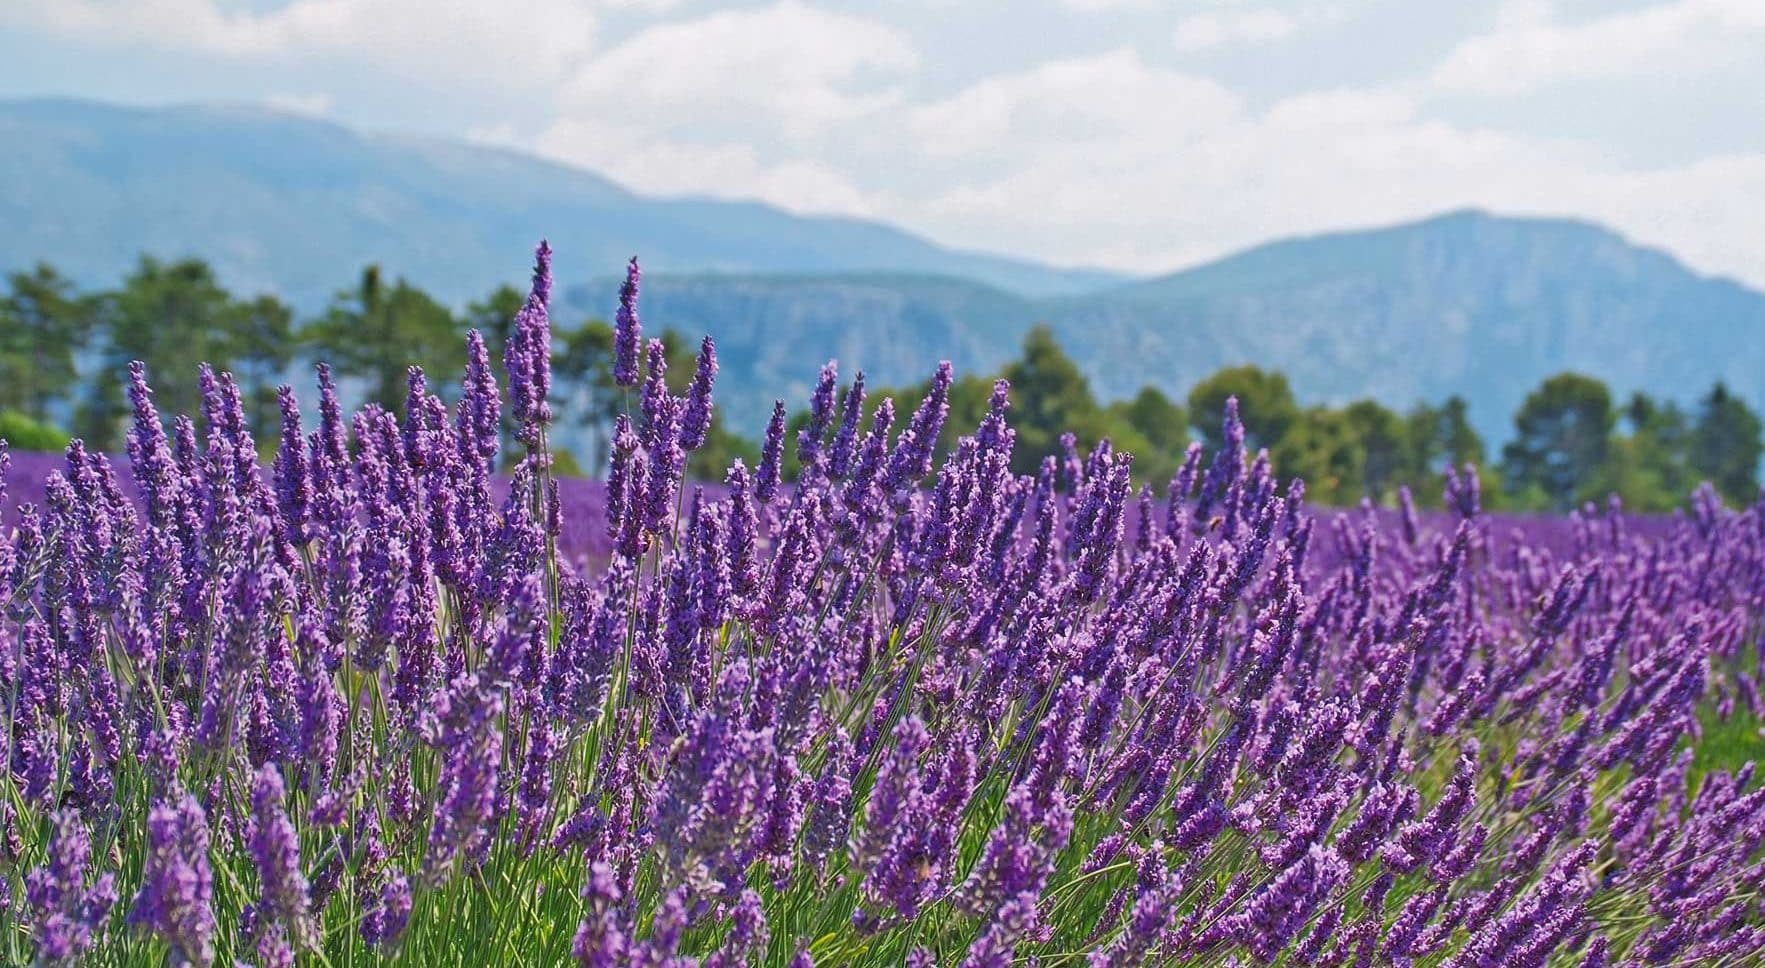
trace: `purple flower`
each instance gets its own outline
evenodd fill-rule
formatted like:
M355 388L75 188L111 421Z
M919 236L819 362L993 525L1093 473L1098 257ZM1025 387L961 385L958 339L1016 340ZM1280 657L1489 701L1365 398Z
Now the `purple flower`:
M939 365L929 390L898 439L889 460L882 483L882 490L893 493L916 484L930 472L932 457L949 408L948 396L953 377L952 365L946 360Z
M704 446L711 427L713 406L712 393L718 367L714 341L710 335L703 338L692 381L688 388L685 407L681 422L680 445L689 452Z
M837 730L829 740L824 770L813 786L808 807L803 845L805 863L813 870L822 870L834 852L844 850L850 829L852 804L852 776L858 765L856 753L844 728Z
M80 963L98 937L117 897L114 874L104 873L87 882L92 847L88 832L75 812L63 809L52 816L53 827L44 863L24 878L26 900L31 909L30 921L36 941L38 961L49 966L74 965Z
M169 528L176 526L184 482L180 474L160 417L152 401L152 392L146 381L144 364L136 360L129 365L129 394L133 407L133 422L126 442L135 478L143 491L149 521L154 527Z
M504 350L504 361L513 416L520 426L522 439L531 446L537 445L539 428L550 422L551 414L547 401L550 385L551 337L547 305L551 288L551 248L543 239L537 246L532 285L528 298L513 322L508 342Z
M729 491L729 528L727 554L732 584L732 593L745 602L751 599L757 589L760 578L760 563L758 555L758 517L750 487L747 469L738 457L732 464L725 479L725 483Z
M482 685L475 674L466 674L452 681L427 723L426 732L443 756L435 817L429 833L426 866L431 876L439 877L460 864L474 864L489 840L488 826L495 812L502 745L501 718L505 704L500 691Z
M730 914L731 926L718 951L704 963L706 968L740 968L763 956L770 936L764 908L759 894L750 888L743 892Z
M173 962L207 967L214 958L213 876L209 858L210 838L206 816L197 801L187 794L174 802L155 804L147 817L147 850L142 885L128 918L129 924L141 926L159 936L172 950Z
M1288 945L1323 900L1348 879L1351 872L1346 862L1330 850L1314 845L1310 850L1256 893L1233 925L1233 932L1260 962L1269 963Z
M587 908L573 941L572 956L582 968L615 968L628 964L632 954L628 930L623 922L619 903L623 897L612 868L602 860L590 864L587 881L582 891Z
M664 388L654 404L646 408L646 424L642 438L647 461L644 474L646 484L637 507L636 515L644 530L655 535L670 533L686 465L686 456L678 436L683 401L668 394Z
M299 844L296 833L284 808L284 787L281 775L275 764L266 762L257 772L251 790L251 825L248 837L248 846L259 876L260 896L256 910L259 923L267 929L272 925L285 933L286 942L296 950L307 950L317 942L316 928L311 919L308 883L300 868Z
M785 427L785 406L783 400L776 400L765 433L760 462L755 481L754 498L762 506L769 504L774 497L781 478L782 444Z
M409 879L401 873L387 878L383 881L377 900L364 914L362 929L363 939L372 946L381 947L395 944L406 928L413 908L412 888Z
M639 377L639 357L643 339L637 307L641 274L637 259L634 255L629 262L625 279L619 293L619 305L615 316L613 378L618 387L631 387L637 384Z
M460 453L487 470L494 466L500 437L501 403L494 375L489 364L488 350L481 334L476 329L467 333L467 358L462 399L456 413L456 426Z
M301 426L300 412L292 388L283 386L278 388L278 398L282 419L282 432L274 469L278 502L286 539L293 544L302 545L306 543L311 500L309 471Z
M800 464L806 474L821 467L824 438L831 424L835 400L835 388L837 384L837 361L830 360L823 367L816 387L812 394L808 424L797 433L797 453Z
M541 246L532 287L505 348L506 403L481 336L470 334L457 404L411 367L402 417L372 403L347 416L331 371L321 367L314 429L284 388L273 472L262 468L237 381L204 367L198 416L160 414L141 366L130 367L126 472L77 441L46 464L0 450L0 681L15 797L0 797L0 853L29 871L0 879L0 906L20 957L47 964L128 960L137 949L198 966L226 956L279 966L357 941L396 960L418 900L502 890L507 927L571 907L578 964L669 966L847 957L868 939L909 964L1005 965L1047 955L1090 964L1505 965L1743 962L1765 948L1756 913L1765 802L1753 770L1700 762L1699 739L1765 711L1752 649L1765 599L1765 504L1730 511L1706 488L1679 517L1639 517L1610 502L1558 520L1485 515L1472 468L1450 471L1443 512L1398 503L1321 514L1263 451L1250 455L1233 406L1217 453L1191 448L1161 510L1125 450L1069 432L1018 455L1009 385L997 381L975 425L949 428L954 375L943 365L904 424L856 378L841 396L833 366L818 379L797 444L804 473L781 491L787 412L776 405L759 461L684 493L687 455L711 436L715 346L707 338L684 396L668 389L664 346L640 337L633 263L618 334L626 387L645 377L634 414L614 418L606 491L548 474L550 252ZM505 405L529 449L504 477L498 458ZM527 876L571 868L584 877L579 904ZM127 937L105 937L119 884L129 897ZM584 535L582 509L607 520Z
M862 418L863 404L865 397L864 376L861 370L843 396L840 410L841 419L830 448L828 459L828 475L837 481L850 475L856 452L858 426Z

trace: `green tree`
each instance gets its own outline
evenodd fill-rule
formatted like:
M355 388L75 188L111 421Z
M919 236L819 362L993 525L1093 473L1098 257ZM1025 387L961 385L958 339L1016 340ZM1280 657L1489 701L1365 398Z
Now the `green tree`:
M1723 382L1718 381L1700 402L1697 420L1690 439L1689 453L1691 469L1699 476L1710 481L1729 502L1742 505L1756 501L1759 496L1758 470L1762 451L1760 417L1740 398L1729 391Z
M77 381L76 357L92 335L95 320L94 301L76 294L72 283L47 264L39 263L30 271L9 274L9 292L0 302L0 408L14 409L38 422L49 420L53 406L72 397Z
M739 457L750 470L758 465L761 449L756 441L733 433L726 428L722 420L714 418L704 444L689 456L686 471L688 479L715 482L723 481L732 462Z
M1406 473L1416 478L1439 474L1445 465L1461 466L1466 463L1483 465L1486 455L1484 442L1468 419L1468 403L1459 395L1451 395L1439 406L1422 403L1411 409L1405 418L1406 426L1405 433L1410 449Z
M1148 386L1142 388L1133 399L1113 404L1110 408L1112 415L1119 417L1140 433L1150 444L1161 452L1181 455L1188 444L1187 419L1184 409L1155 387Z
M302 339L320 359L330 362L340 374L366 381L367 398L401 414L407 392L407 367L414 364L422 367L432 388L451 386L458 379L464 364L463 330L447 308L401 278L387 287L378 266L366 267L355 289L338 294L324 315L303 328Z
M1567 510L1583 497L1591 496L1591 487L1609 455L1616 420L1609 391L1600 380L1567 371L1549 378L1527 396L1515 417L1516 438L1503 449L1503 469L1510 491L1517 496L1530 494L1553 510Z
M1271 449L1271 460L1283 477L1299 477L1305 479L1307 499L1321 504L1344 505L1358 500L1365 486L1365 452L1360 434L1345 412L1324 407L1313 407L1300 412Z
M1349 404L1341 413L1357 440L1361 453L1359 495L1351 495L1351 499L1366 495L1376 503L1385 503L1395 495L1395 490L1405 472L1411 451L1404 423L1395 413L1373 400L1363 399Z
M1301 414L1287 380L1283 374L1248 365L1220 370L1197 384L1188 395L1188 410L1191 423L1211 451L1222 447L1221 422L1226 399L1233 396L1238 397L1240 418L1246 431L1246 447L1253 453L1262 447L1272 449Z
M525 304L526 295L512 286L505 284L498 287L481 300L470 303L465 311L464 328L479 330L484 338L500 383L507 379L502 367L503 353L512 331L514 320Z
M31 417L19 411L0 409L0 440L4 440L14 452L57 452L65 449L70 439L68 435L55 427Z
M1628 433L1615 438L1604 469L1589 492L1593 495L1612 492L1620 495L1627 507L1636 511L1663 512L1681 505L1692 487L1687 460L1691 426L1683 411L1673 402L1660 403L1640 392L1632 395L1621 413Z
M295 345L291 309L274 296L265 294L234 306L236 325L233 331L231 369L239 383L248 421L261 442L272 438L279 424L279 412L276 390L294 357Z
M1186 414L1181 407L1156 388L1144 387L1133 399L1112 403L1106 410L1107 434L1120 446L1133 452L1137 458L1134 467L1135 476L1159 487L1168 482L1181 464L1188 441Z
M201 400L196 375L199 364L207 362L219 369L231 368L240 323L237 304L201 259L186 259L167 264L145 255L118 290L103 294L97 302L97 322L103 337L103 365L75 419L76 431L95 449L113 449L119 441L122 422L128 410L124 394L126 366L133 360L145 362L161 414L198 414Z
M1025 335L1020 358L1008 364L1001 374L1012 386L1012 422L1017 434L1013 458L1014 471L1034 474L1044 456L1058 452L1060 435L1071 430L1089 445L1106 432L1103 416L1086 378L1060 346L1047 326L1037 325ZM991 381L980 380L981 406L976 414L960 414L955 406L956 394L952 393L951 431L961 434L971 433L984 409L984 403L991 390Z
M623 407L623 394L612 378L613 332L607 322L590 320L564 334L553 361L554 390L565 405L565 412L589 433L589 468L592 473L606 467L609 455L611 426Z
M1453 395L1437 406L1425 402L1417 404L1404 417L1407 452L1402 475L1417 500L1426 506L1439 506L1444 488L1442 471L1445 466L1461 467L1468 463L1481 468L1485 466L1485 447L1482 438L1470 424L1467 403L1461 396ZM1496 478L1488 477L1483 482L1485 507L1494 507L1489 494L1496 489Z

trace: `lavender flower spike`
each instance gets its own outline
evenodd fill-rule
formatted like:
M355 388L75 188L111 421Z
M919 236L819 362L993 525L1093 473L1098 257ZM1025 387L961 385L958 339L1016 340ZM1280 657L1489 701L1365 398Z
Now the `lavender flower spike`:
M639 379L639 359L643 343L642 330L637 309L641 272L637 258L633 256L629 261L626 277L619 294L619 305L615 316L614 337L614 357L612 372L615 383L622 387L635 387Z
M114 874L100 874L87 886L86 877L93 846L84 824L73 810L62 810L53 815L53 830L45 863L25 877L26 899L32 909L38 961L48 966L70 966L79 964L97 939L116 896Z
M680 445L689 452L704 446L711 427L713 406L712 391L718 368L714 340L707 334L702 341L693 379L687 391L686 404L681 423Z
M520 426L522 439L531 446L539 441L539 427L550 422L551 412L547 401L550 385L551 335L547 305L551 288L551 248L543 239L537 247L531 291L523 307L516 316L508 342L503 352L513 415Z
M187 964L205 968L214 960L213 876L209 859L210 839L206 816L194 797L186 794L174 802L154 806L147 817L148 851L143 883L128 918L130 924L141 926L157 935L170 946L174 964Z
M256 774L251 793L251 824L247 843L259 875L260 899L257 909L260 924L278 926L296 950L307 950L317 941L311 920L308 882L301 871L298 839L284 807L285 789L281 775L274 763L266 763Z

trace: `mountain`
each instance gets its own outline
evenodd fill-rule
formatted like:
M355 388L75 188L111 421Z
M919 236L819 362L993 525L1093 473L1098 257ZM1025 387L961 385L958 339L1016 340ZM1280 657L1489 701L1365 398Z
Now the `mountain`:
M1618 395L1640 390L1690 403L1719 377L1757 406L1765 403L1765 295L1727 280L1697 275L1665 253L1640 247L1601 227L1573 220L1501 217L1467 210L1394 227L1279 241L1173 275L1118 287L1081 299L1058 299L1038 306L1106 394L1125 395L1146 382L1183 388L1221 366L1253 362L1285 371L1301 399L1337 403L1368 396L1397 407L1458 393L1470 400L1474 422L1492 442L1507 437L1511 416L1528 390L1553 373L1572 368L1605 379Z
M498 149L355 133L329 123L252 108L124 108L57 99L0 103L0 270L46 258L86 285L110 285L143 253L204 255L235 291L274 290L310 310L374 260L458 305L524 273L527 247L545 233L559 251L559 319L611 315L617 268L635 251L647 264L642 309L647 326L716 335L723 364L717 397L739 433L758 434L773 396L800 403L823 360L837 356L846 374L863 367L874 385L917 382L943 357L967 372L985 372L1011 356L1028 327L1047 321L1105 397L1124 397L1151 383L1177 396L1218 367L1251 362L1287 372L1301 401L1337 403L1370 396L1396 408L1457 393L1471 401L1473 420L1493 445L1508 437L1510 417L1527 391L1551 373L1574 368L1605 379L1619 395L1637 389L1689 403L1721 378L1756 407L1765 406L1765 294L1693 272L1670 256L1585 222L1458 212L1398 226L1281 240L1160 278L1132 279L949 250L888 226L849 219L804 218L758 204L638 196L596 175Z
M552 239L564 276L613 271L635 252L655 271L748 273L869 271L941 274L971 279L1032 297L1081 292L1123 280L1119 274L1053 268L1022 260L951 250L887 225L847 218L797 216L763 204L694 198L662 199L638 195L590 172L499 149L433 140L361 134L329 122L248 106L135 108L57 98L0 102L0 235L0 268L11 270L44 258L87 285L111 284L145 252L167 257L194 254L209 259L228 287L248 292L271 290L306 310L316 309L371 261L408 277L448 302L462 304L501 283L525 278L527 253L542 234Z
M987 373L1012 358L1041 304L977 282L940 275L858 274L739 276L644 276L640 311L648 332L670 327L691 337L708 332L716 337L719 360L718 400L740 433L758 437L775 397L795 408L806 402L823 362L838 359L843 378L863 370L870 386L903 386L929 378L939 359L950 359L960 372ZM566 315L610 317L619 282L607 277L590 285L566 288L561 296Z
M1029 326L1046 321L1104 397L1127 397L1149 383L1176 395L1222 366L1252 363L1286 372L1300 401L1339 404L1367 396L1398 408L1459 393L1470 402L1473 421L1491 444L1504 441L1525 392L1556 371L1577 369L1608 381L1618 399L1636 389L1690 404L1720 378L1757 407L1765 404L1765 294L1694 273L1664 253L1637 246L1598 226L1569 220L1501 217L1467 210L1399 226L1277 241L1179 273L1074 297L1028 299L968 281L885 275L647 278L644 318L691 333L713 332L726 361L724 394L742 427L757 431L770 391L803 399L819 364L829 356L868 370L874 384L922 380L937 358L950 358L962 371L984 372L1010 357ZM616 282L610 278L565 294L584 313L612 306Z

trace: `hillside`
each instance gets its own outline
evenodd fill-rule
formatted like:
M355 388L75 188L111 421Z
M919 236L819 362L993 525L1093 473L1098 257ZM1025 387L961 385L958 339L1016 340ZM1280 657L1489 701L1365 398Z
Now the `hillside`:
M1765 296L1726 280L1701 277L1664 253L1637 246L1598 226L1567 220L1498 217L1478 212L1460 212L1390 228L1280 241L1184 272L1040 306L1106 393L1125 394L1147 381L1182 387L1223 365L1255 361L1287 372L1301 397L1339 402L1369 395L1394 406L1456 393L1466 396L1485 435L1500 439L1524 392L1550 373L1572 368L1598 376L1623 393L1636 388L1688 402L1719 377L1755 403L1765 402Z
M306 309L316 308L373 260L458 304L525 275L525 254L540 235L550 237L568 276L613 271L635 252L661 272L913 272L965 277L1031 296L1083 291L1121 280L1118 274L1054 269L1026 261L950 250L887 225L845 218L801 217L761 204L693 198L664 199L641 196L585 171L490 147L357 133L328 122L241 105L142 109L58 99L0 102L0 224L0 268L13 269L44 258L88 284L108 284L124 274L143 250L168 257L191 254L210 259L227 285L245 291L272 290Z
M770 386L805 392L819 362L832 355L889 383L918 379L941 357L965 369L988 368L1009 357L1024 330L1048 321L1105 397L1126 397L1148 383L1178 394L1221 366L1255 363L1287 373L1302 401L1339 403L1370 396L1396 408L1457 393L1471 401L1473 420L1491 443L1506 439L1511 417L1526 392L1549 374L1572 368L1604 378L1620 396L1637 389L1689 403L1720 378L1756 405L1765 403L1765 296L1729 281L1699 276L1666 254L1633 245L1609 231L1585 223L1461 212L1390 228L1280 241L1180 273L1070 298L1027 300L973 282L902 276L661 277L645 282L645 319L692 333L713 332L729 356L725 393L744 425L758 425ZM615 297L613 279L568 294L576 311L605 316Z
M1546 375L1571 367L1605 378L1619 394L1639 389L1689 402L1720 377L1754 404L1765 405L1765 294L1694 273L1671 257L1584 222L1459 212L1398 226L1282 240L1163 277L1135 280L947 249L879 222L795 216L761 204L642 197L594 174L498 149L356 133L331 123L244 107L124 108L66 100L0 101L0 270L47 259L87 286L111 285L141 253L205 256L235 291L272 290L311 311L373 260L457 305L523 275L531 241L547 234L560 254L561 320L611 314L618 266L634 251L646 261L643 315L650 326L716 334L725 359L719 397L740 432L756 433L774 394L801 395L829 356L883 384L920 380L941 357L970 372L998 365L1035 322L1050 322L1105 396L1125 396L1150 383L1177 395L1220 366L1252 362L1287 372L1302 400L1338 403L1369 395L1395 407L1462 393L1485 436L1499 442L1522 395Z
M741 431L757 437L774 397L782 395L793 408L806 400L822 363L833 357L847 376L863 369L871 386L904 385L928 378L939 359L951 359L961 372L984 372L1010 359L1037 304L982 284L947 277L870 274L839 275L645 277L641 315L650 329L669 327L693 336L706 332L716 336L720 360L719 399ZM569 314L609 317L618 286L611 278L564 292Z

